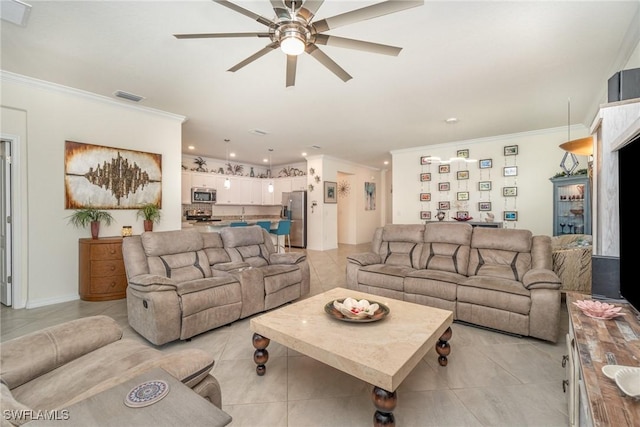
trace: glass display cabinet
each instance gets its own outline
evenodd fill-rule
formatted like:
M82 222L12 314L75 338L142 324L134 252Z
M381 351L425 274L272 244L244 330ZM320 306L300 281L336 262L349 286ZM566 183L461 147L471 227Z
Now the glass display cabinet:
M571 234L591 234L591 189L589 177L586 175L573 175L554 178L549 179L553 184L553 236Z

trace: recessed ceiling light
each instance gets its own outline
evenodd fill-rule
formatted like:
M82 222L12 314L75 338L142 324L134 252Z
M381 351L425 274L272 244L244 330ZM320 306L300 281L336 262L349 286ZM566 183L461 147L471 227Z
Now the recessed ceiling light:
M237 155L233 152L232 152L228 154L230 155L229 156L233 158L234 157Z
M196 148L192 145L189 145L188 148L189 150L193 150Z
M302 152L301 154L303 157L307 156L307 153L306 152Z
M450 124L455 124L459 121L458 118L454 117L452 117L445 120L445 123Z
M263 160L264 163L267 163L268 161L267 157L266 159L265 157Z
M384 161L383 163L384 165L388 165L389 163L389 161Z

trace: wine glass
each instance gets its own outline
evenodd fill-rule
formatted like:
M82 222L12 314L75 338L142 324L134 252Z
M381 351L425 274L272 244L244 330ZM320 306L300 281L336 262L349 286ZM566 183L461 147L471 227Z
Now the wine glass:
M568 224L569 230L569 234L573 234L573 229L575 225L575 221L574 220L570 220Z
M559 223L560 229L560 234L565 234L564 228L566 225L566 219L565 221L564 217L560 217Z

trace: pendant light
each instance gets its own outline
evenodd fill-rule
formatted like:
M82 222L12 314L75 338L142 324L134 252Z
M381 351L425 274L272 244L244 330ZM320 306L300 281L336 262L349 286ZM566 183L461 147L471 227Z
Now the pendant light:
M225 139L226 145L226 159L228 165L229 163L229 154L228 145L230 141L229 139ZM231 183L229 177L226 177L225 181L224 182L224 188L228 190L231 186Z
M578 159L574 153L567 150L564 154L560 166L566 175L571 175L576 168L578 167L579 163ZM567 114L568 118L568 129L567 127L568 132L567 143L571 142L570 133L570 99L568 99L568 110ZM567 167L566 163L568 159L569 156L571 161L571 166Z
M270 151L269 158L269 169L271 177L271 181L268 185L268 191L269 193L273 193L274 191L274 187L272 179L273 174L272 171L272 156L271 152L273 152L273 148L269 148L269 153Z

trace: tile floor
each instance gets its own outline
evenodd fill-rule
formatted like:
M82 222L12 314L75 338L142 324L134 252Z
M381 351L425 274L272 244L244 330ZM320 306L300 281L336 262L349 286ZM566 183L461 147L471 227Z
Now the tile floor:
M564 370L561 365L562 355L566 354L564 337L568 327L568 315L563 311L560 339L557 345L530 338L516 337L456 323L452 327L451 353L447 367L439 367L434 349L425 357L397 390L398 403L394 413L398 427L420 426L533 426L548 427L568 425L566 396L562 389ZM212 353L216 361L212 373L220 382L223 393L223 409L234 418L230 426L271 427L371 426L374 409L370 398L371 386L359 380L273 342L269 346L270 354L266 376L256 376L248 318L232 324L195 337L189 342L173 342L158 348L169 353L187 347L201 348ZM4 341L45 327L80 317L102 314L111 316L123 326L125 337L147 342L127 325L126 300L102 302L88 302L80 300L28 310L14 310L1 306L0 340ZM311 267L311 294L316 294L337 286L345 286L346 254L368 250L369 245L340 245L339 249L327 251L307 251Z

